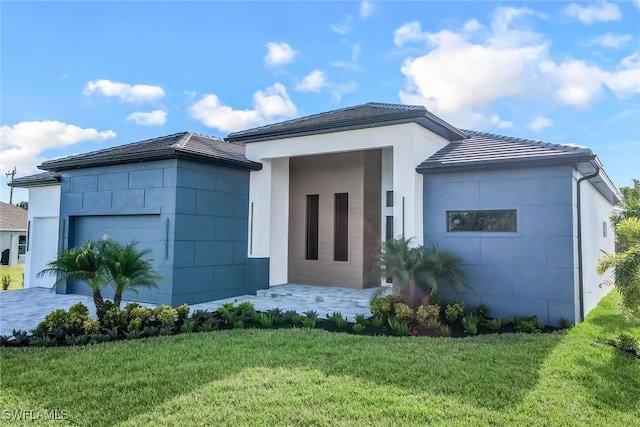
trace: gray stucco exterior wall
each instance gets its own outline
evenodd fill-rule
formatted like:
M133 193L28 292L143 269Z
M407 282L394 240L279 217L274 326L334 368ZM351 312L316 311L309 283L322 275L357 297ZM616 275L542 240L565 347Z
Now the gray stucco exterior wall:
M573 168L568 166L543 168L424 175L424 245L437 243L439 248L455 252L464 259L464 266L475 293L465 290L459 294L443 287L439 291L445 302L462 299L470 309L481 303L488 305L491 316L535 315L547 324L556 325L559 318L564 317L575 322L579 301L578 297L576 231L574 225L575 210ZM447 211L464 210L493 210L498 209L517 209L517 232L447 232Z
M249 179L249 171L182 160L164 160L159 161L63 171L61 184L60 234L64 248L85 243L78 240L89 235L95 239L101 237L102 226L121 241L141 240L140 247L151 248L154 266L164 279L158 283L159 289L141 290L139 295L125 294L123 298L170 305L189 304L249 293L268 285L268 270L265 277L264 260L257 260L249 265L247 257L247 230ZM58 287L57 293L91 293L85 284L69 283ZM108 287L103 293L109 298L113 294Z

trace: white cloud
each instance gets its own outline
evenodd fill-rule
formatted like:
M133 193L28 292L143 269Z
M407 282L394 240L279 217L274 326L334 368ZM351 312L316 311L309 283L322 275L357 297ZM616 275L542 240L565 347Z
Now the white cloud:
M551 61L545 61L540 64L540 69L549 79L555 91L556 98L560 103L577 107L587 107L603 93L602 88L602 81L604 74L602 70L596 66L590 65L581 60L570 59L562 62L559 65Z
M127 117L127 121L132 121L139 125L150 126L160 126L165 124L167 115L167 112L162 110L155 110L150 112L135 112L131 114Z
M588 25L594 24L598 22L602 22L617 21L622 19L622 15L617 5L605 2L604 2L591 6L582 6L576 3L573 3L566 8L565 12L570 16L577 19L581 22Z
M351 22L354 18L350 15L345 19L344 23L340 24L333 25L330 27L332 31L336 33L341 35L345 35L351 31Z
M100 131L93 128L81 128L77 126L57 121L30 121L18 123L12 126L4 125L0 128L0 139L2 148L0 152L0 170L16 167L21 176L36 172L36 166L46 160L42 154L46 150L70 146L85 141L91 141L100 142L117 136L112 130Z
M351 59L352 61L356 61L358 58L362 50L361 45L360 43L357 43L352 46L352 52Z
M604 73L603 82L620 98L629 98L636 94L640 94L640 52L636 52L621 60L620 67L617 71Z
M428 53L420 57L407 59L400 70L407 78L407 87L399 93L402 102L420 104L450 120L457 126L468 127L506 126L507 122L490 113L492 105L500 99L520 95L526 88L526 80L522 77L535 71L538 61L546 55L548 44L524 26L514 27L513 21L531 13L526 9L499 8L494 15L490 32L483 44L474 44L467 39L466 32L458 33L448 30L443 30L437 33L423 33L418 22L403 25L395 34L394 41L398 46L410 40L426 40L430 48Z
M361 19L365 19L372 15L375 11L375 7L371 2L367 1L362 1L364 2L361 2L359 15Z
M464 23L463 30L467 32L475 32L480 30L484 28L484 26L475 19L471 19Z
M497 115L495 114L491 116L490 121L491 125L492 125L498 128L503 129L512 128L514 124L512 121L508 121L500 119L501 118Z
M342 98L345 94L351 93L356 91L358 86L356 82L351 81L346 83L334 83L330 82L327 84L331 97L334 102L341 102Z
M362 68L357 64L352 62L340 61L335 61L330 64L333 66L339 68L356 71L356 70L360 70Z
M225 132L232 132L262 125L273 121L291 118L297 114L297 108L290 99L285 87L280 83L276 83L264 91L256 91L253 96L253 109L236 110L223 104L215 94L207 94L189 108L190 116L207 126Z
M138 84L134 85L102 79L103 80L90 81L86 84L83 90L83 94L88 95L98 93L108 97L119 97L123 102L133 103L137 103L153 101L160 99L166 94L161 87L157 86Z
M327 76L325 72L318 69L313 71L303 78L302 82L297 85L294 89L301 91L308 91L312 92L319 93L326 84L327 82Z
M422 32L421 24L417 21L413 21L403 25L394 32L394 44L397 46L401 46L408 42L414 41L425 40L429 37L427 34Z
M631 40L632 37L629 35L614 35L610 33L606 33L589 41L586 45L596 45L616 49L620 49L621 46Z
M266 46L268 51L267 54L264 58L265 64L268 66L275 66L284 65L289 63L295 58L296 52L290 45L284 42L269 42Z
M529 123L527 127L536 132L539 132L544 129L553 125L553 121L551 119L544 117L537 117Z

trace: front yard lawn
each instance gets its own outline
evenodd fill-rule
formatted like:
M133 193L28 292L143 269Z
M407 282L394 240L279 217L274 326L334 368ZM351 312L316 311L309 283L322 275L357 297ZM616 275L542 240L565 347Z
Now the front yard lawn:
M23 278L24 268L24 264L17 264L19 265L8 267L10 266L0 266L0 279L5 276L9 276L11 280L11 283L8 289L10 290L15 289L22 289L24 277ZM2 289L0 286L0 292Z
M39 348L2 348L0 408L6 421L8 411L70 411L64 424L100 426L183 425L417 425L500 425L539 426L560 425L627 426L640 425L640 361L600 341L621 328L638 335L640 322L626 323L617 312L618 295L607 296L585 321L568 332L536 335L508 334L457 339L449 338L405 338L358 336L306 329L256 330L233 330L117 342L85 347Z

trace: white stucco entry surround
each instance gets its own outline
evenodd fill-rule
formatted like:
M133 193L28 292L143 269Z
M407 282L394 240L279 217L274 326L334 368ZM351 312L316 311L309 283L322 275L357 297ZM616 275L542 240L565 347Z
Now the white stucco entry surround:
M251 172L250 179L249 247L247 255L251 258L270 258L269 286L288 283L289 161L291 157L375 149L382 149L382 200L384 205L386 190L394 190L393 214L394 218L394 235L402 234L404 220L404 235L413 238L417 244L423 244L423 178L415 169L418 164L446 145L449 141L413 122L401 124L335 132L246 143L246 158L263 164L262 170ZM389 209L383 207L382 226ZM404 201L404 219L403 212L403 197Z

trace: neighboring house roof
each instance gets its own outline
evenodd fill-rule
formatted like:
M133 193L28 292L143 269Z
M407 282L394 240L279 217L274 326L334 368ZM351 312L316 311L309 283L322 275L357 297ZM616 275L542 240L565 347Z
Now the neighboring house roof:
M47 186L59 184L60 180L60 174L56 172L51 172L47 171L42 173L16 178L11 182L7 184L12 187L29 188L34 187Z
M604 171L600 162L596 155L588 148L570 145L549 143L535 140L518 138L468 130L463 130L469 137L463 140L450 143L419 164L416 170L423 174L430 174L512 168L566 165L574 165L583 176L591 175L597 168L600 174L589 181L610 201L615 204L621 200L621 195Z
M450 141L460 140L466 137L464 133L426 110L424 106L378 103L369 103L313 115L264 126L232 133L227 136L226 140L246 143L342 131L414 122Z
M236 143L228 142L220 138L212 137L189 132L183 132L174 134L96 151L47 161L38 167L45 170L58 171L116 164L133 163L177 158L206 163L220 164L231 167L254 170L261 170L262 164L246 159L244 145Z
M5 231L26 231L27 227L27 210L0 201L0 230Z

